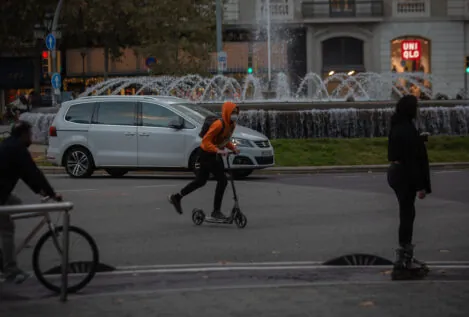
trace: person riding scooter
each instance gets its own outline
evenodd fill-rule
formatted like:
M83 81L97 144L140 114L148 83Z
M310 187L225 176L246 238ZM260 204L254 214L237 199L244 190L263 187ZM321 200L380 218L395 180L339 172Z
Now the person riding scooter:
M239 109L233 102L226 101L222 107L222 118L215 118L210 122L211 117L207 118L201 133L202 141L200 147L200 167L197 172L196 177L193 181L183 188L179 193L173 194L168 197L169 201L175 208L179 215L183 213L181 202L183 197L204 186L212 173L217 181L215 193L212 217L218 219L224 219L226 218L221 211L221 207L224 193L227 186L227 179L225 173L223 160L219 157L227 154L226 148L236 153L240 152L230 141L238 119Z

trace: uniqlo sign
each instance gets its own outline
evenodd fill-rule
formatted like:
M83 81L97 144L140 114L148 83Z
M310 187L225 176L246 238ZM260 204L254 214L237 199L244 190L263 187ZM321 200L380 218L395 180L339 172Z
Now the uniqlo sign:
M401 44L401 56L402 60L420 60L421 54L421 42L417 40L403 40Z

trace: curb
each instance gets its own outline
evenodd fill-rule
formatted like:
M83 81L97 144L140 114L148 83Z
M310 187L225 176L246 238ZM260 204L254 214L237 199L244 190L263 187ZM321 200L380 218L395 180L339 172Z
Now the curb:
M313 166L291 167L273 167L255 171L254 174L261 175L290 174L313 174L336 173L363 173L384 172L388 170L388 165L358 165L354 166ZM457 163L436 163L430 164L431 170L435 171L448 170L456 170L469 169L469 162L459 162ZM153 171L132 171L127 175L180 175L182 176L193 175L193 172L175 172ZM64 167L46 166L39 167L46 174L65 174ZM93 175L108 175L104 170L98 170Z

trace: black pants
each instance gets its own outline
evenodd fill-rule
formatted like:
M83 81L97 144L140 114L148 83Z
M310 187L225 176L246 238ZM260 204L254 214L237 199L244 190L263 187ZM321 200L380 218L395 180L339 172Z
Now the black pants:
M416 213L415 208L416 191L404 187L404 188L394 188L399 205L399 214L400 218L399 233L399 246L405 246L412 243L414 222Z
M207 182L211 174L213 174L217 182L215 193L214 202L214 211L220 211L222 203L223 197L227 184L227 180L224 169L224 164L222 160L219 156L214 153L210 153L200 150L200 167L197 172L195 180L190 183L185 187L180 192L183 197L198 189L204 186Z
M391 166L388 172L388 183L395 193L399 204L399 216L400 220L399 229L399 246L405 246L412 243L414 222L416 214L415 207L416 194L417 192L414 185L409 182L402 170L399 170L399 166Z

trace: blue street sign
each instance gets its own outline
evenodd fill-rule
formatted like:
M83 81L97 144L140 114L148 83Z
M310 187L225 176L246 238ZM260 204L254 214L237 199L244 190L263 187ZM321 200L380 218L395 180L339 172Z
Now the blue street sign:
M51 33L49 34L48 34L45 40L46 42L46 47L51 51L55 49L56 45L56 40L55 36Z
M56 89L60 89L62 84L61 75L58 73L54 73L51 78L51 83L53 88Z
M155 57L149 56L151 57L146 58L145 63L146 66L149 67L152 65L157 63L157 61Z

